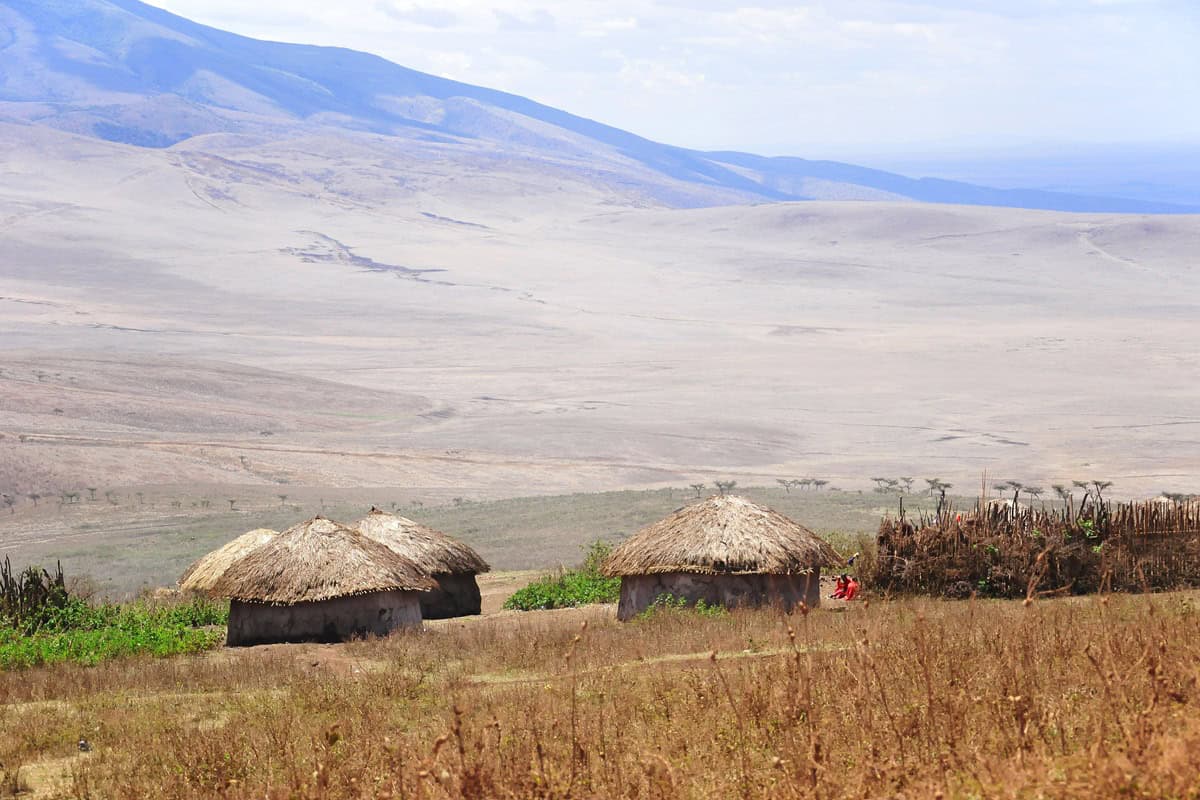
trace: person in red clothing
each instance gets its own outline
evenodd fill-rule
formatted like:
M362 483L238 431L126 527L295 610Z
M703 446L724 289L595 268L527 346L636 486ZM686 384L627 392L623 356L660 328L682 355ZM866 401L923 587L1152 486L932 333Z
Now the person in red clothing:
M830 599L845 599L849 577L845 574L840 574L835 583L835 590Z
M853 600L857 595L859 588L859 583L854 577L850 577L846 585L844 599L848 601Z

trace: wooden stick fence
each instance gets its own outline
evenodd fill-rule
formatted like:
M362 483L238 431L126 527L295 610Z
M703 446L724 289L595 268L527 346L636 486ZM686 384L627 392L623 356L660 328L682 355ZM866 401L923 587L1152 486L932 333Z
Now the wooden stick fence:
M885 590L951 596L985 595L1011 597L1049 591L1080 593L1099 590L1102 586L1117 591L1144 591L1200 586L1200 502L1087 503L1081 508L1063 507L1039 509L996 501L979 503L966 514L944 505L937 513L922 513L917 519L885 518L880 525L874 574L868 576L874 586Z

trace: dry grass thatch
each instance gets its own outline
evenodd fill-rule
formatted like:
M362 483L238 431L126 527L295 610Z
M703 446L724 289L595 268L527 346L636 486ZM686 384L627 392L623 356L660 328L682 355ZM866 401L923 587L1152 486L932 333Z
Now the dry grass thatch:
M842 560L832 547L810 530L773 510L735 496L715 496L678 510L666 518L643 529L617 547L604 563L603 572L609 576L637 575L679 572L710 574L806 574L816 567L841 565Z
M211 590L212 594L245 601L284 605L325 600L382 591L401 590L430 591L437 585L416 563L357 531L321 517L291 527L231 565Z
M269 529L255 529L236 538L199 559L188 568L179 579L180 591L187 592L209 593L214 585L233 563L277 536L279 532Z
M444 534L401 516L392 515L373 508L369 514L354 525L356 529L370 538L385 545L394 551L413 560L424 570L432 575L480 574L490 571L490 567L471 547Z

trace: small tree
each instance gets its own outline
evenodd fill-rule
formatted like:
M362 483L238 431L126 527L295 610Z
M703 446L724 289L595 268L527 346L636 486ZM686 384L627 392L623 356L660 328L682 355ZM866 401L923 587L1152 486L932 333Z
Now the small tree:
M792 486L792 481L789 479L776 479L779 484L785 489L785 493L789 493Z
M695 484L690 484L690 488L694 490L697 498L702 497L702 492L705 488L707 484L701 483L693 483Z
M280 500L280 507L283 508L288 498L288 494L281 494L276 495Z
M34 506L37 507L38 503L42 496L37 493L31 493L27 495L29 499L33 502Z
M735 488L738 483L734 480L730 480L726 481L714 481L714 484L720 494L724 496Z
M87 491L89 492L89 501L94 501L98 498L96 496L97 488L95 487L87 487Z
M912 476L900 476L898 480L903 486L906 494L911 494L912 486L914 479Z
M9 509L11 514L15 514L15 498L13 495L5 494L0 498Z
M231 512L236 510L236 503L239 501L235 498L227 498L227 501L229 504Z
M815 490L820 491L821 488L829 483L829 481L822 479L814 479L811 481Z

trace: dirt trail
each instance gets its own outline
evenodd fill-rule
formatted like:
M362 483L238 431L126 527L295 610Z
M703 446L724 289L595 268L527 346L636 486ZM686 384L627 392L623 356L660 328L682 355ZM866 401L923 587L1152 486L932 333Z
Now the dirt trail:
M20 777L28 788L28 793L21 793L17 797L35 799L67 796L72 784L72 773L75 766L94 756L94 753L79 752L70 756L43 760L25 765L20 769Z

